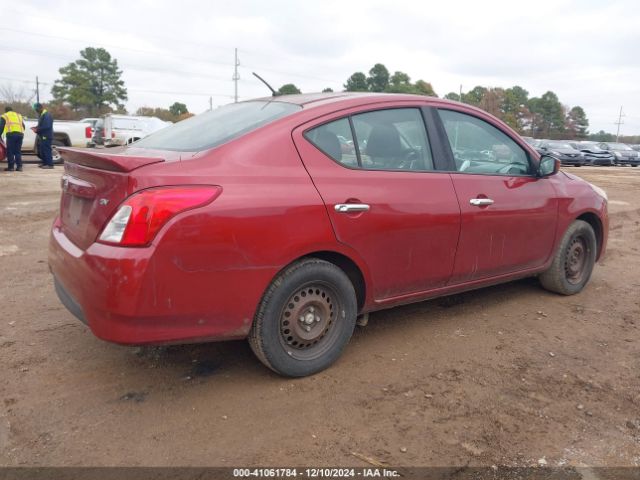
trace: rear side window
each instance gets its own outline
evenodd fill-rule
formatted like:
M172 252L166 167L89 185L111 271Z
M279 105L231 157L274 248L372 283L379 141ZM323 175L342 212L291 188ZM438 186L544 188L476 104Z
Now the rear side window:
M453 154L457 172L496 175L529 175L531 170L527 154L517 143L504 133L492 125L476 117L458 112L447 110L439 110L439 114L443 122Z
M429 171L434 169L431 151L423 119L419 109L413 108L381 110L359 114L337 120L312 129L305 133L305 137L318 148L334 160L348 167L376 170L400 170Z
M232 140L285 116L301 110L301 106L289 103L273 101L253 101L230 104L204 113L177 123L152 134L137 142L135 147L164 150L187 151L200 151L215 147Z
M348 167L358 167L358 163L350 124L348 118L344 118L339 120L322 125L311 130L305 134L306 138L324 153L336 161Z

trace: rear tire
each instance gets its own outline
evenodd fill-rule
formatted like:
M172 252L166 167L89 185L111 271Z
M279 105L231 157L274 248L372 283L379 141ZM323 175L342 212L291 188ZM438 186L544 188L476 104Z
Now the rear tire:
M352 335L356 323L357 305L355 290L347 275L338 267L321 259L307 258L294 264L276 277L266 291L261 302L248 338L251 348L261 362L280 375L292 377L301 377L314 374L327 368L338 359Z
M546 290L565 295L572 295L580 292L589 280L595 264L597 245L596 237L593 228L586 221L576 220L569 227L565 233L555 254L550 268L539 276L540 283Z

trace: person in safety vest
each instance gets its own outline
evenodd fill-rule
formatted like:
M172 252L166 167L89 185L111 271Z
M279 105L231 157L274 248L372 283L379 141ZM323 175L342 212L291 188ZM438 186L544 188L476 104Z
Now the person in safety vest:
M40 103L36 103L32 106L39 116L37 127L33 127L33 129L38 136L38 155L42 162L42 164L38 167L48 169L54 168L53 163L52 151L53 129L53 117Z
M0 118L0 132L4 132L6 136L6 144L8 167L3 170L7 171L22 171L22 164L21 151L24 135L25 125L21 115L13 110L10 106L6 106L4 114Z

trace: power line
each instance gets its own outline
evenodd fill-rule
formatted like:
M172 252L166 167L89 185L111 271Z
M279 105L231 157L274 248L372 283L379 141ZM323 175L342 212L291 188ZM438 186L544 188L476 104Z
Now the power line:
M228 78L207 74L189 71L173 69L165 69L154 67L132 66L134 65L119 63L119 66L130 70L145 71L155 73L166 73L174 75L184 76L186 74L190 76L194 76L211 79L224 81L228 81ZM71 56L62 55L43 51L30 49L0 46L0 50L25 53L25 54L50 58L57 58L72 62L74 61Z
M37 83L34 80L20 79L17 78L0 76L0 80L4 80L17 82L24 83L33 84ZM44 82L40 81L39 84L42 85L48 85L51 83L47 82Z
M153 90L142 88L133 87L131 88L127 87L127 91L142 93L164 94L181 95L222 97L227 98L233 98L234 96L229 94L217 93L194 92L161 90ZM0 79L5 80L18 82L32 84L36 84L36 81L32 80L10 77L0 77ZM54 82L45 82L39 81L39 85L49 85Z
M225 66L233 66L229 63L220 62L198 58L181 56L170 53L124 47L118 45L99 42L92 42L97 45L127 51L138 53L142 53L185 60ZM44 34L15 29L6 27L0 27L0 30L3 30L28 35L62 40L77 43L86 44L86 40L72 39L71 38L54 35Z
M16 14L20 17L30 17L43 19L58 23L61 22L81 27L87 27L87 24L84 24L70 21L65 18L47 16L15 10L8 8L10 9L3 9L3 14L10 13ZM232 47L210 44L200 43L181 38L179 43L184 44L186 43L206 48L213 48L227 51ZM101 30L105 32L111 32L131 34L131 30L123 29L106 28L102 26L98 26L92 23L90 28ZM145 37L158 39L166 42L173 43L175 42L175 38L151 34L145 34Z
M156 90L152 90L132 88L127 88L128 91L136 92L141 93L166 94L177 95L183 95L198 96L215 97L234 98L234 95L217 93L190 92L170 91Z
M100 42L93 42L97 45L114 49L163 57L167 57L213 65L228 66L233 66L235 71L238 65L224 62L193 57L189 57L163 52L126 47L118 45ZM342 81L315 76L282 71L264 67L259 65L247 66L248 70L252 70L266 71L289 77L303 78L328 82L332 84L342 84ZM0 30L45 38L57 39L77 43L87 43L83 40L70 38L57 35L53 35L34 32L6 27L0 27ZM235 49L239 52L241 52L254 56L268 56L272 58L281 58L274 55L250 52L243 49ZM229 47L215 46L181 40L181 43L191 43L196 45L220 49ZM50 57L68 59L71 57L46 53L44 52L37 52ZM175 41L164 37L145 34L145 37L158 38L164 41ZM54 20L54 17L47 17L39 15L25 15L45 19ZM100 28L105 31L118 31L130 34L130 31ZM133 69L142 69L139 67L135 67L123 64L121 65ZM63 20L67 23L80 26L87 26ZM13 48L9 49L0 47L5 50L19 51L20 49ZM218 76L217 80L226 80ZM33 53L36 51L30 51L26 50L27 53ZM193 73L181 71L180 73Z
M289 77L297 77L323 81L336 84L335 83L341 84L342 82L337 81L334 79L330 79L314 76L281 71L254 65L243 65L248 71L255 70L261 71L265 71L282 75Z

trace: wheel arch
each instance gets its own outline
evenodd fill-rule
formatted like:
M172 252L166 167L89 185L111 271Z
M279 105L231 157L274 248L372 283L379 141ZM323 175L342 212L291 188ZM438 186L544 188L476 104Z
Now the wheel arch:
M294 259L286 265L281 268L274 278L275 278L295 263L308 258L315 258L329 262L341 269L347 276L353 285L356 295L357 306L359 313L365 305L367 292L365 276L362 270L354 260L345 254L330 250L319 250L304 254Z
M71 142L69 137L66 133L54 132L53 141L58 140L56 141L62 142L63 146L67 146L67 147L71 146Z

